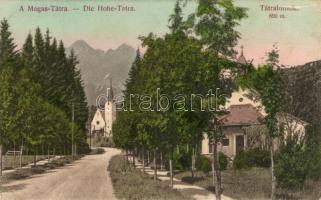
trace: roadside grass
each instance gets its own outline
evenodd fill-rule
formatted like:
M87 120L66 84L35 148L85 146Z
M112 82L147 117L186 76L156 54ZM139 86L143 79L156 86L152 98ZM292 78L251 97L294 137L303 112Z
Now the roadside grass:
M13 156L15 155L4 155L3 158L3 164L4 170L8 170L20 167L20 157L19 155ZM22 158L22 166L24 166L34 162L34 156L32 155L23 155ZM37 157L37 161L39 161L47 158L47 155L38 155ZM52 155L51 157L53 157Z
M270 199L271 187L271 180L270 173L269 169L259 168L254 168L246 170L236 170L230 169L222 172L222 180L223 194L230 197L237 199ZM292 190L278 189L277 194L277 199L319 199L321 196L321 180L319 181L307 181L301 188L297 188ZM191 172L181 172L177 174L174 177L180 179L184 182L197 185L206 189L210 191L214 192L214 189L212 181L212 174L205 174L202 172L196 172L196 175L193 179L191 176Z
M29 168L25 168L17 169L15 171L8 173L4 173L1 178L0 181L0 191L1 189L1 185L7 183L12 182L10 181L18 180L30 177L30 176L38 174L41 174L47 171L48 170L58 168L70 163L81 158L83 156L75 156L73 161L72 156L65 156L67 157L62 157L56 160L51 161L51 162L40 165L33 166Z
M114 191L117 198L121 199L132 200L158 200L162 199L173 200L189 200L190 198L182 195L181 193L176 190L172 190L169 185L159 180L155 182L150 176L142 172L126 161L125 157L122 155L117 155L112 157L109 164L108 169L110 172L111 179L113 184Z

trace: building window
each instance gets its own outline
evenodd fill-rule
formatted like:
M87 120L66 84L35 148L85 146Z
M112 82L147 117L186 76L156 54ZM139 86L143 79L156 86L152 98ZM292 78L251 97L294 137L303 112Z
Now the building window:
M212 153L212 145L210 141L208 144L209 153Z
M98 125L101 123L98 121L95 123Z
M229 139L225 138L222 140L222 145L225 146L229 146Z

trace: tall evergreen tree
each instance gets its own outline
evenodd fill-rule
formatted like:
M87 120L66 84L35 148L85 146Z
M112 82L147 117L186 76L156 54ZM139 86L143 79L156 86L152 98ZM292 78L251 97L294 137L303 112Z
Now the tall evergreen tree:
M18 60L18 55L16 49L16 45L14 44L14 40L11 35L11 33L9 30L9 25L7 20L5 19L3 19L0 23L0 69L4 68L4 64L5 65L8 67L15 68L13 67L18 68L19 58Z
M172 32L173 33L174 33L183 29L184 28L184 24L182 14L182 10L180 5L180 1L178 0L175 5L174 12L174 14L170 15L169 22L170 23L169 28Z
M140 64L141 64L141 58L140 51L138 48L136 51L136 56L134 61L130 69L127 80L126 81L125 86L126 90L124 91L125 95L129 95L132 91L134 91L135 80L136 80Z
M27 37L23 46L21 55L22 57L22 63L25 69L31 70L29 69L32 67L33 57L34 48L33 43L33 38L31 34L29 33Z

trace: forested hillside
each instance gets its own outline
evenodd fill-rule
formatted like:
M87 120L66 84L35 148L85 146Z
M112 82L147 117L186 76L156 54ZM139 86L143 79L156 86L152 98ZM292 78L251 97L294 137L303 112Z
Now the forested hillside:
M307 63L301 66L297 66L292 68L283 70L283 78L285 86L285 110L290 113L310 123L315 124L320 123L321 115L321 66L321 61L317 61L313 62Z

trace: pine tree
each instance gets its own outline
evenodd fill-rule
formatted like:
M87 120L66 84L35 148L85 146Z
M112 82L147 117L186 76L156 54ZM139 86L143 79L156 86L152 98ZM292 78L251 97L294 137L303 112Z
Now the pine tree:
M180 1L177 1L175 5L174 12L174 14L170 15L169 21L170 25L168 26L172 33L176 33L178 31L182 30L184 28L184 24L182 14L182 10L180 6Z
M24 67L27 71L30 71L33 64L33 54L34 50L33 43L33 38L31 34L28 34L28 35L23 46L21 55L22 59L22 63Z
M14 43L13 39L9 30L9 25L7 20L5 19L3 19L0 23L0 69L2 69L6 66L12 68L18 68L19 61L18 56L16 49L16 45Z
M128 77L125 84L126 90L124 92L127 96L132 92L134 91L135 80L136 80L139 68L140 62L141 64L141 58L140 51L138 48L136 51L136 56L134 61L129 72Z

